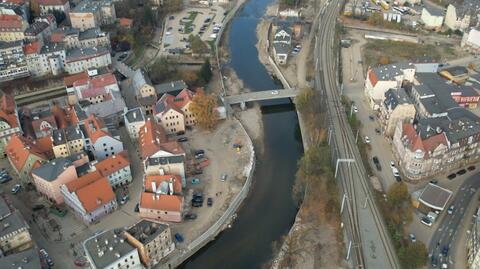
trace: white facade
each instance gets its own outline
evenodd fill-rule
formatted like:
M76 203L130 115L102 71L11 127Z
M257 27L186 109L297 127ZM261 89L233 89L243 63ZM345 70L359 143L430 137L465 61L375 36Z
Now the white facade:
M430 13L428 9L424 8L423 8L422 12L421 17L422 22L424 23L426 28L433 29L437 29L441 27L443 23L444 17L443 15L435 15Z
M83 72L91 68L96 68L103 67L107 66L111 64L111 56L108 50L104 49L100 51L95 48L89 48L81 50L83 52L76 52L74 56L67 54L67 58L65 67L65 71L70 74L74 74Z
M473 28L469 31L464 33L461 44L461 47L464 47L473 51L479 51L480 49L480 31L474 28Z
M0 41L0 62L2 63L0 66L0 81L5 81L12 80L17 78L29 76L29 73L24 53L22 46L22 42L18 41L12 42L4 42Z
M126 185L128 184L133 180L131 172L130 165L126 165L128 166L122 168L107 176L107 178L112 188L117 188L115 187Z
M28 69L32 76L37 77L48 75L57 75L62 73L64 69L66 56L65 50L63 48L51 50L43 48L39 53L35 53L27 54L26 57Z
M53 10L55 10L60 11L64 13L67 18L70 11L70 6L69 1L65 1L65 3L48 4L44 4L40 3L39 5L40 11L40 15L42 15L51 14Z
M99 138L94 142L96 143L91 144L92 150L97 160L101 161L110 156L117 154L122 151L124 150L123 145L123 143L119 140L113 137L107 135Z
M457 14L457 10L455 6L451 4L448 5L445 17L445 25L449 27L450 29L463 31L469 27L471 19L469 15L461 16L459 15L461 14Z
M145 125L145 118L141 109L139 108L135 108L128 111L124 114L124 119L125 125L128 131L130 138L135 141L138 139L140 128Z

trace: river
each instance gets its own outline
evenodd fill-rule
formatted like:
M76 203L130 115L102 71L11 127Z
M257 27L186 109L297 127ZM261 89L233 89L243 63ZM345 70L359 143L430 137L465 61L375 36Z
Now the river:
M264 151L261 155L257 155L257 165L251 190L244 202L231 229L227 229L218 236L216 240L211 242L179 267L189 269L221 269L226 268L231 269L260 268L272 258L272 244L288 232L294 221L297 210L293 202L291 192L298 160L303 152L303 148L299 136L297 116L291 105L284 105L288 101L262 102L262 118L264 129ZM253 90L265 90L282 88L271 77L258 59L258 53L255 45L257 41L256 34L256 27L266 8L274 0L249 0L232 20L229 35L229 41L231 56L230 66L244 82L245 86ZM280 106L271 106L284 103Z

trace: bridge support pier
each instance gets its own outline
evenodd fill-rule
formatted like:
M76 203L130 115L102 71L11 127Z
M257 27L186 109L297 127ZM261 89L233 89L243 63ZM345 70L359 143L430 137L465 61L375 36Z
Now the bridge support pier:
M246 103L245 102L241 102L240 105L240 106L242 110L246 110Z

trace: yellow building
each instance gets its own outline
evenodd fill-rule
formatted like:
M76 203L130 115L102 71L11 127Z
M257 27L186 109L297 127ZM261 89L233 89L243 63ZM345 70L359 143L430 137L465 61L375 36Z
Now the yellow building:
M17 15L5 14L0 14L0 41L11 42L25 39L24 32L28 26L28 23L21 18L21 17Z
M84 136L78 125L74 125L68 127L64 129L54 130L52 134L53 151L56 158L67 157L77 153L83 152L85 147L85 143Z

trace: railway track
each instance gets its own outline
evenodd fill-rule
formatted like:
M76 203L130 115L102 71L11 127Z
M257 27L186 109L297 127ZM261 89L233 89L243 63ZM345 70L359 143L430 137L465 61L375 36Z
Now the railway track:
M341 187L348 199L347 207L348 213L346 217L347 221L347 229L352 245L352 255L355 268L368 268L365 258L366 253L363 248L361 232L361 225L358 213L359 206L363 207L363 203L359 202L362 195L366 197L365 204L372 212L374 222L381 238L382 246L385 250L389 266L388 268L400 268L398 262L393 246L375 202L374 198L360 154L356 145L353 133L347 120L345 111L340 101L339 88L338 82L336 79L336 59L334 50L335 28L336 19L338 12L339 0L334 0L328 3L323 15L319 24L317 45L320 45L319 55L316 50L317 58L315 64L318 70L316 78L316 88L320 90L323 104L328 107L327 112L328 118L333 131L333 149L334 155L338 158L349 158L357 160L353 163L349 163L347 167L342 166L340 172L340 177ZM319 66L319 56L321 61Z

